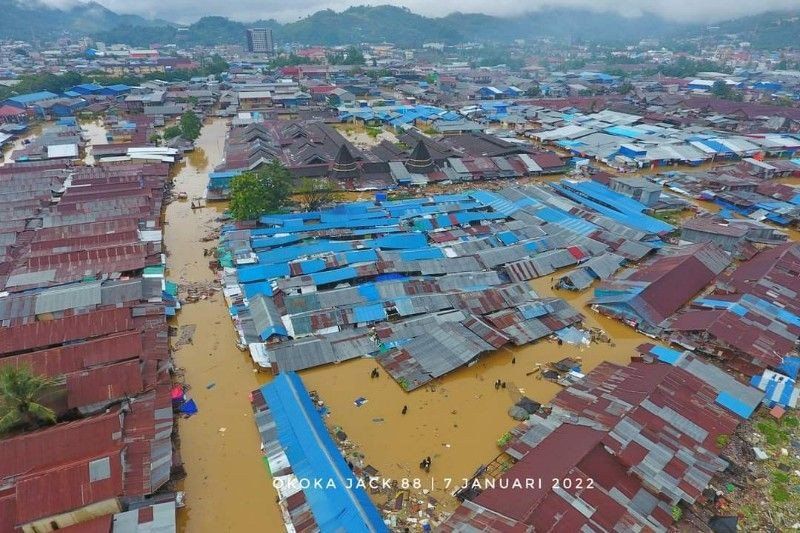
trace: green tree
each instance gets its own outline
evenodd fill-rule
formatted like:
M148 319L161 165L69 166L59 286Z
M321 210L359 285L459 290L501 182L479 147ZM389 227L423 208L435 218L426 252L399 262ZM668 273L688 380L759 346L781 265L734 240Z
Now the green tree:
M531 98L537 97L541 95L541 90L539 85L531 85L525 92L525 96Z
M349 46L343 51L338 51L327 55L328 63L336 65L361 65L365 64L365 59L363 53L356 46Z
M4 432L17 427L34 428L44 424L50 424L56 422L56 416L53 410L41 403L42 399L54 385L54 379L35 374L30 368L23 366L19 367L5 366L0 369L0 432Z
M278 211L289 204L292 191L291 186L291 176L286 168L276 159L254 172L247 172L233 178L231 185L230 213L236 220L252 220L266 213Z
M164 140L168 140L182 135L182 131L181 127L176 125L177 126L171 126L165 129L163 135Z
M202 124L200 120L193 111L190 110L183 113L180 120L180 127L182 136L186 139L193 141L199 137Z
M715 96L719 98L730 98L733 92L731 88L724 80L718 80L713 83L711 90L711 93Z
M314 211L339 199L340 195L337 189L329 180L325 179L303 178L300 182L296 190L296 195L300 201L301 206L308 211Z

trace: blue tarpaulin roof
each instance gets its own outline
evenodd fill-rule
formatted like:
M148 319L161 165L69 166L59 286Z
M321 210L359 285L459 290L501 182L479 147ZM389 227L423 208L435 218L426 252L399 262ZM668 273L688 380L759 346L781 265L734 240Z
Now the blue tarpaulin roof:
M298 479L323 480L321 489L312 484L302 491L321 532L370 533L388 531L379 513L363 489L358 488L356 478L329 435L326 427L310 399L307 391L298 375L294 371L281 374L261 389L276 425L277 437Z
M311 277L315 284L322 285L356 278L358 274L355 268L351 267L343 267L345 268L334 269L320 272L312 273Z
M716 403L728 409L743 418L748 418L751 416L757 405L751 406L743 402L728 392L723 391L719 393L716 399Z
M650 353L654 355L661 361L668 364L673 365L679 360L682 354L681 352L668 348L661 346L655 346L650 349Z
M272 296L273 292L271 284L269 281L258 281L260 282L246 283L242 283L242 288L245 294L248 299L260 294L268 296Z
M354 318L356 322L368 322L384 320L388 317L382 304L372 304L356 307L354 309Z
M440 248L432 247L413 250L400 251L400 258L405 261L443 258L444 254Z

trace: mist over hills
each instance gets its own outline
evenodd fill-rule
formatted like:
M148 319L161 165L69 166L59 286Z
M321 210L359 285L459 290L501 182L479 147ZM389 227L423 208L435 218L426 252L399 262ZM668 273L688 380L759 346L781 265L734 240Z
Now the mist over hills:
M252 27L272 28L277 43L294 42L312 45L335 45L389 42L401 46L417 46L425 42L443 42L447 44L479 41L500 43L520 39L546 38L563 42L633 43L646 38L666 39L695 36L710 32L734 33L762 48L800 47L800 18L793 13L767 13L719 23L709 30L705 24L673 22L657 16L624 17L614 13L600 13L568 8L555 8L535 11L511 19L481 14L453 13L444 17L426 17L396 6L355 6L342 11L322 10L298 21L282 24L274 20L261 20L244 23L217 16L203 17L188 26L116 13L95 2L77 4L69 9L60 9L35 2L20 3L16 0L0 0L0 38L49 41L62 35L78 37L87 35L108 43L123 43L135 46L174 42L189 45L245 44L245 29Z

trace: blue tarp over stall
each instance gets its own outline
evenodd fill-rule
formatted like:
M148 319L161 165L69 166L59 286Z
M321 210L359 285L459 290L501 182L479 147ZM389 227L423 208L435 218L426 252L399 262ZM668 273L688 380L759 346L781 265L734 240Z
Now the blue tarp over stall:
M297 478L311 480L322 480L322 488L315 488L314 484L303 490L306 500L321 531L354 533L371 532L389 532L379 513L363 489L357 487L357 480L332 440L319 414L316 410L299 376L294 371L281 374L261 389L275 423L278 439L286 454Z
M757 404L753 406L747 404L726 391L721 391L716 399L716 403L728 409L741 417L746 419L750 417L757 406Z

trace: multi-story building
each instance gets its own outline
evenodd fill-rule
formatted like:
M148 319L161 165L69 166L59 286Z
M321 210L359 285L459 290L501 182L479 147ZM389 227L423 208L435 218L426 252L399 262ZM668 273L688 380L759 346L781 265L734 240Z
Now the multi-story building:
M252 53L269 54L274 54L274 43L272 29L256 28L247 30L247 45L248 51Z

